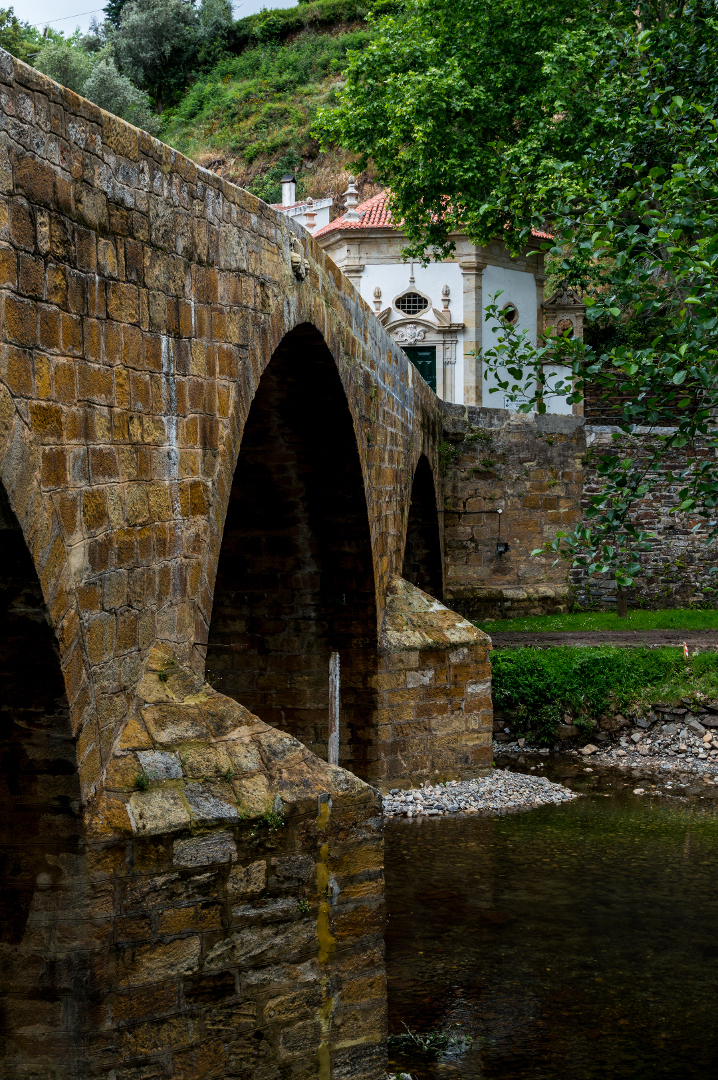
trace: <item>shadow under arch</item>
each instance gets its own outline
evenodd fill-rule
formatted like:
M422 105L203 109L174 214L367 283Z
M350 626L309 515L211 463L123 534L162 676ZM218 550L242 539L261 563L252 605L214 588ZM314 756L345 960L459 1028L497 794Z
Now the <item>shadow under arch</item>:
M443 600L443 575L440 533L434 478L428 459L422 453L417 464L412 485L402 572L403 578L439 600Z
M86 979L80 947L72 939L82 921L76 876L81 852L81 795L76 748L55 635L32 558L3 486L0 482L0 1071L3 1077L25 1076L23 1059L55 1076L57 1048L72 1039L73 1011L65 1008L68 992L76 1003Z
M284 337L263 373L246 421L230 495L218 563L206 664L207 674L214 685L269 723L292 734L320 757L327 758L330 653L339 651L341 668L339 764L363 776L372 755L375 692L373 688L378 646L374 570L364 482L351 413L335 362L320 333L310 324L302 324Z

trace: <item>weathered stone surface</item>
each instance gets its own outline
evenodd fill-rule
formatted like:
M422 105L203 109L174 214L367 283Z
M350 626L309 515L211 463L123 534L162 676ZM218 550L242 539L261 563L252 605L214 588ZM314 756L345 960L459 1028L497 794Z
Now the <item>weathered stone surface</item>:
M93 1079L290 1074L296 1080L361 1068L366 1080L384 1074L386 1027L383 988L381 811L377 793L359 778L450 775L485 767L490 760L489 641L424 593L399 587L405 608L385 619L389 586L404 571L440 595L440 404L350 285L307 235L264 204L0 51L0 221L5 227L0 265L0 560L7 599L3 705L10 719L1 770L4 950L0 1008L4 1021L3 1078ZM334 650L341 654L340 764L327 765L328 660ZM207 642L220 657L217 688L204 681ZM301 283L291 270L290 251L299 244L310 271ZM31 1030L13 1019L18 1001L43 1019ZM410 492L421 462L423 512L412 514ZM367 1014L338 1021L337 1002L350 1000ZM15 798L8 776L33 798Z
M380 648L382 662L376 679L386 702L379 715L384 741L385 767L374 774L383 790L410 778L435 780L480 773L490 767L493 720L489 661L490 638L465 619L400 577L390 583Z
M456 459L449 465L445 487L444 543L446 554L445 601L470 619L511 617L567 610L573 599L565 564L550 555L532 556L531 552L554 538L557 531L577 524L580 519L586 444L582 416L529 416L498 409L443 404L445 437L456 450ZM499 539L510 546L502 555L496 551Z

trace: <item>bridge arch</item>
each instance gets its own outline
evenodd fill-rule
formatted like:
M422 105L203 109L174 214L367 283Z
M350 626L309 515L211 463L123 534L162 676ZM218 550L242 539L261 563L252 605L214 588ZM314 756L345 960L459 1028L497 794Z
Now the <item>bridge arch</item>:
M311 323L303 323L285 335L264 370L247 415L230 492L215 580L206 669L216 688L234 698L265 721L294 735L318 756L327 758L329 654L337 652L340 659L340 763L360 773L371 738L372 675L377 653L377 615L372 547L363 474L353 417L337 367L321 333Z
M438 599L443 599L443 567L441 534L434 476L426 455L422 454L417 463L412 484L404 550L402 576L407 581Z
M50 1073L54 1066L44 1047L68 1028L62 1014L63 984L84 982L82 948L73 948L73 926L81 927L81 888L77 880L78 865L82 863L82 797L76 745L55 633L35 567L18 520L0 482L0 966L4 975L0 984L1 1060L6 1061L6 1047L16 1041L30 1059L44 1060Z

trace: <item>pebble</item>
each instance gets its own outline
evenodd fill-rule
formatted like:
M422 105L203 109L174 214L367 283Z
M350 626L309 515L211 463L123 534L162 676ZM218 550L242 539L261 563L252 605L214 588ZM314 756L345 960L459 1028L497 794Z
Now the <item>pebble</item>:
M587 743L584 747L568 749L561 748L561 753L576 756L591 756L593 764L612 765L627 769L639 765L643 769L655 769L682 774L698 774L706 783L718 784L718 731L714 741L699 722L690 722L682 727L672 723L668 724L658 720L645 730L635 730L631 733L626 729L618 737L618 741L605 743L597 747L594 743ZM501 744L500 751L505 753L519 750L518 742Z
M490 776L464 781L452 781L434 786L427 785L417 789L393 789L383 797L384 814L388 817L436 816L455 813L500 812L510 810L526 810L548 804L558 805L579 797L569 789L544 777L497 769Z

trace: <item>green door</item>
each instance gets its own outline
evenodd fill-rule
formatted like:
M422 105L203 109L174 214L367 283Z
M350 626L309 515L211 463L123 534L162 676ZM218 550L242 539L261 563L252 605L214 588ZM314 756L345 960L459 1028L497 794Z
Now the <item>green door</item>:
M436 392L436 346L425 346L421 347L415 346L405 346L404 351L408 357L431 388Z

